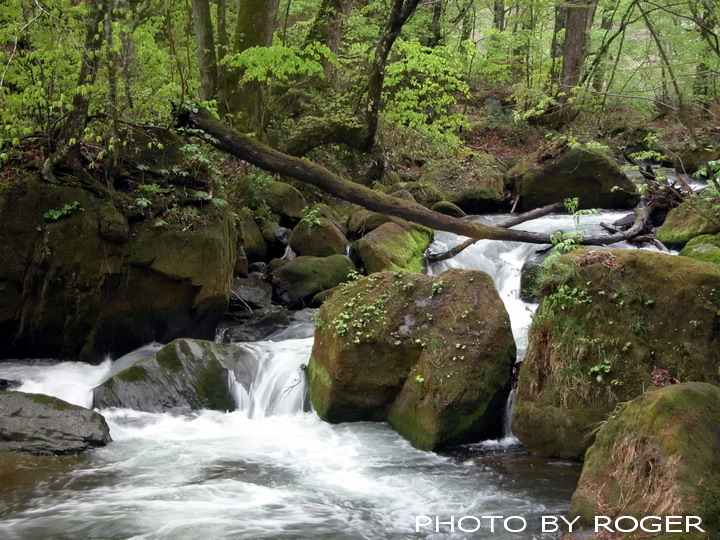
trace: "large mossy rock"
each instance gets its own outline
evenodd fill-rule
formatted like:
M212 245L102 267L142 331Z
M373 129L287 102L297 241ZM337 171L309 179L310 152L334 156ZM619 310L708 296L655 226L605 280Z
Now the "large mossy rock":
M249 264L260 261L264 261L267 257L268 253L268 248L262 232L252 215L247 214L238 221L239 235L239 239L247 258Z
M0 451L23 452L38 455L54 455L82 453L91 449L107 445L111 440L108 426L101 415L83 407L77 406L51 396L11 391L12 392L0 392Z
M419 274L377 273L344 286L325 302L319 312L312 355L308 368L308 391L319 417L331 422L363 421L385 421L419 448L429 449L491 437L500 433L515 355L515 348L508 316L490 277L481 271L450 270L434 278Z
M515 180L515 187L520 199L520 208L525 211L562 201L567 198L579 198L580 208L633 208L640 200L635 186L608 155L601 151L581 148L575 148L539 163L536 158L531 158L515 166L509 173Z
M667 245L674 247L681 247L694 238L701 235L715 234L720 232L720 207L714 198L699 195L685 201L670 211L662 225L656 233L656 238Z
M720 265L720 233L713 235L703 235L695 237L687 243L680 253L680 255L689 257L699 261L716 263Z
M293 230L289 240L290 247L299 255L303 255L321 257L344 253L347 241L342 231L329 219L325 217L319 217L315 220L302 220Z
M430 229L393 222L388 222L381 225L364 236L355 243L355 248L359 254L368 273L384 271L395 271L422 272L424 268L423 254L432 240L434 232Z
M120 407L150 412L161 412L176 409L211 409L225 411L235 409L227 371L236 359L244 354L242 349L232 345L224 345L202 340L178 339L165 346L155 354L142 359L110 378L94 390L93 406L97 408Z
M284 224L293 224L303 217L303 210L308 206L305 198L300 191L288 183L275 181L271 181L261 185L259 194L271 211L281 217Z
M298 306L311 304L312 298L319 292L330 289L349 280L349 275L355 271L355 266L347 256L338 254L327 257L318 257L302 256L289 261L273 271L272 276L275 287L275 297L278 302L287 306Z
M683 383L648 392L623 406L601 428L592 447L588 450L578 487L573 496L570 511L571 518L580 517L579 525L592 529L595 516L601 515L616 518L622 515L640 518L647 516L700 516L704 533L694 530L682 534L672 533L652 535L653 538L677 538L701 540L720 537L720 413L720 388L706 383ZM637 536L619 534L613 538L633 538Z
M530 329L528 351L520 372L512 423L513 431L529 451L537 454L581 459L592 441L592 434L598 423L604 421L619 403L638 396L653 383L654 376L668 370L667 376L681 380L720 383L720 267L686 258L639 250L579 251L557 258L539 278L540 307Z
M417 201L428 206L432 206L441 200L447 201L457 206L467 213L478 213L497 210L505 200L504 180L506 169L502 166L491 156L485 153L475 153L464 159L457 159L451 158L443 160L429 162L422 167L416 188L420 193L411 192ZM439 196L423 196L424 191L431 193L437 192Z
M226 307L236 258L237 232L228 214L209 205L201 211L198 226L191 230L158 229L145 220L131 225L109 199L100 199L79 187L50 185L31 178L4 190L0 196L0 261L0 357L70 357L98 363L108 354L119 355L152 341L168 341L179 336L210 338ZM73 209L56 216L67 205Z

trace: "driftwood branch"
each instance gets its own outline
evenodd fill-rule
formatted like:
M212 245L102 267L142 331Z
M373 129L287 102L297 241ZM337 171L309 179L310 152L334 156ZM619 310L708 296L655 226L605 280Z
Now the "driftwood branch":
M555 203L525 213L495 225L497 227L508 228L522 223L531 220L544 216L551 213L563 210L565 206L561 203ZM479 241L479 239L471 238L444 252L435 254L428 254L427 261L431 263L443 261L448 259L453 258L467 248Z
M486 239L543 244L551 243L549 235L466 221L433 211L411 201L401 199L375 191L338 176L324 167L311 161L284 154L250 137L229 128L216 119L205 109L198 107L179 111L178 118L181 125L196 128L208 135L208 141L217 148L267 171L290 177L314 186L325 192L373 211L407 220L432 228L476 239ZM640 225L636 224L627 231L606 236L590 236L577 240L587 245L605 245L620 242L638 234L643 228L642 219Z

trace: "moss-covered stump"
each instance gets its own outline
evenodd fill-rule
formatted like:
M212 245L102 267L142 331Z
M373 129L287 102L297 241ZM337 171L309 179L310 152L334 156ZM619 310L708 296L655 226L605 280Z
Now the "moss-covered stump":
M326 257L320 257L300 256L275 269L272 274L275 299L281 304L291 307L310 305L313 297L319 292L330 289L348 281L350 274L355 271L355 266L347 256L337 254Z
M271 181L262 185L260 195L271 211L281 217L284 224L293 224L303 217L303 210L308 206L305 198L300 191L291 185L284 182Z
M107 445L111 440L109 429L103 417L99 414L83 407L77 406L51 396L11 391L0 393L0 451L22 452L38 455L54 455L82 453L91 449Z
M720 409L720 388L706 383L683 383L648 392L623 406L601 428L592 447L588 450L578 487L573 496L570 511L571 518L580 517L579 525L593 529L595 516L631 516L638 518L649 516L700 516L704 533L694 530L680 534L674 533L652 534L653 538L670 538L697 539L720 538ZM612 538L637 538L641 536L630 534L618 534ZM676 531L685 529L675 526Z
M0 261L0 357L70 357L87 361L101 361L107 353L119 355L152 341L168 341L179 336L210 338L227 304L230 283L236 261L237 232L228 212L209 205L198 211L198 225L193 229L184 231L153 227L148 220L129 225L123 213L108 200L98 198L86 190L68 185L52 185L30 178L0 193Z
M155 354L139 361L116 374L94 390L93 406L98 408L121 407L150 412L160 412L175 409L213 409L223 411L235 409L228 380L227 370L233 363L233 359L243 354L242 350L232 345L223 345L201 340L178 339L165 346Z
M368 273L386 271L422 272L424 268L423 254L432 240L434 232L430 229L403 225L393 222L383 224L364 236L354 244Z
M299 255L304 255L322 257L344 253L347 241L342 231L331 221L327 218L323 217L319 217L314 220L302 220L293 230L289 240L290 247Z
M491 437L500 433L515 352L508 316L490 277L481 271L450 270L436 277L385 272L368 276L343 287L325 302L319 312L314 346L309 366L309 396L320 417L331 422L362 421L388 421L393 428L419 448L429 449Z
M681 247L697 236L720 233L720 208L714 198L698 195L685 201L670 211L662 225L656 233L656 238L662 242L672 247Z
M579 198L581 208L633 208L640 199L635 186L608 155L601 151L577 148L569 149L560 155L539 163L537 157L530 158L514 167L509 174L515 181L515 187L520 199L519 208L525 211L562 201L566 198Z
M717 265L653 252L622 250L593 251L581 250L558 258L539 278L540 308L530 329L527 355L520 371L512 429L529 451L537 454L581 459L592 441L593 430L619 403L636 397L660 378L720 383L720 269Z
M422 167L420 176L418 180L419 185L435 186L441 194L442 199L454 204L467 213L478 213L496 210L505 202L504 180L506 169L502 166L491 156L485 153L475 153L464 159L448 159L429 162ZM427 198L426 203L431 206L440 201Z

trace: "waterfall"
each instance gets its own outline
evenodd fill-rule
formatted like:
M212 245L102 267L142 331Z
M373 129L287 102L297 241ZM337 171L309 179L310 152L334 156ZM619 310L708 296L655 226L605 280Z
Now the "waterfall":
M521 270L526 261L535 256L538 250L550 247L523 243L487 240L481 240L464 250L454 258L429 265L426 272L430 275L437 275L450 268L457 268L482 270L491 276L509 315L513 334L517 347L517 364L522 363L527 347L527 335L537 304L526 302L520 298ZM565 214L553 214L524 223L516 227L528 231L551 234L559 230L584 230L588 233L595 234L602 232L601 222L611 223L627 215L628 211L602 211L596 214L582 217L579 228L575 224L572 216ZM433 244L427 249L432 252L443 252L465 241L465 237L443 232L437 232ZM504 426L504 441L513 439L510 422L515 393L514 388L509 394L506 408ZM491 224L506 220L509 215L494 215L471 218L484 223ZM614 248L633 249L631 244L624 242L610 246Z
M312 337L302 339L289 339L278 342L261 342L238 345L248 351L255 364L254 368L239 377L237 372L229 371L229 377L237 409L251 419L260 420L269 416L295 414L309 410L306 404L306 384L305 369L312 346Z

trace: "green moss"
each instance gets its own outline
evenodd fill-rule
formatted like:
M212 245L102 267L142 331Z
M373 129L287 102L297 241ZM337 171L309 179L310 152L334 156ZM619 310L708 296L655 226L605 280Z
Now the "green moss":
M311 356L309 361L307 374L308 378L308 395L319 416L323 418L327 417L329 402L329 394L331 386L331 380L326 368Z
M227 385L227 370L216 360L211 360L205 368L198 373L196 390L198 395L203 402L204 406L210 409L224 411L229 411L235 408L234 401Z
M429 229L405 228L395 223L385 223L356 242L356 247L368 273L385 271L422 272L424 268L423 254L432 239L432 233Z
M720 265L720 235L703 235L692 238L682 250L680 255L689 257L699 261L716 263Z
M183 365L175 349L177 347L181 348L182 352L187 355L191 355L192 353L187 343L183 340L176 340L170 344L169 344L156 353L156 359L159 365L164 368L175 372L179 372L183 370Z
M146 370L141 366L135 364L124 370L118 373L117 376L120 380L127 382L135 382L142 381L146 380L148 375Z
M580 251L559 258L543 272L539 281L540 309L530 329L527 355L519 376L517 401L513 416L514 432L531 452L544 455L581 458L591 442L594 429L620 403L641 394L652 382L653 368L658 365L680 380L720 383L720 329L717 325L717 314L720 310L720 267L686 258L639 251Z
M617 516L621 514L639 517L647 515L697 515L702 517L704 528L708 534L697 538L716 538L720 532L720 498L716 489L720 482L720 426L717 411L720 407L720 388L704 383L685 383L649 392L624 405L603 426L598 433L595 444L589 450L578 488L573 497L570 515L574 517L578 516L587 524L591 524L595 515Z
M58 410L75 410L81 408L77 406L69 403L65 401L52 396L41 394L28 393L24 395L35 402L52 408Z
M699 195L689 199L670 211L665 221L656 234L657 239L666 244L675 247L684 245L694 238L701 235L712 235L720 232L720 212L715 201L711 198Z

